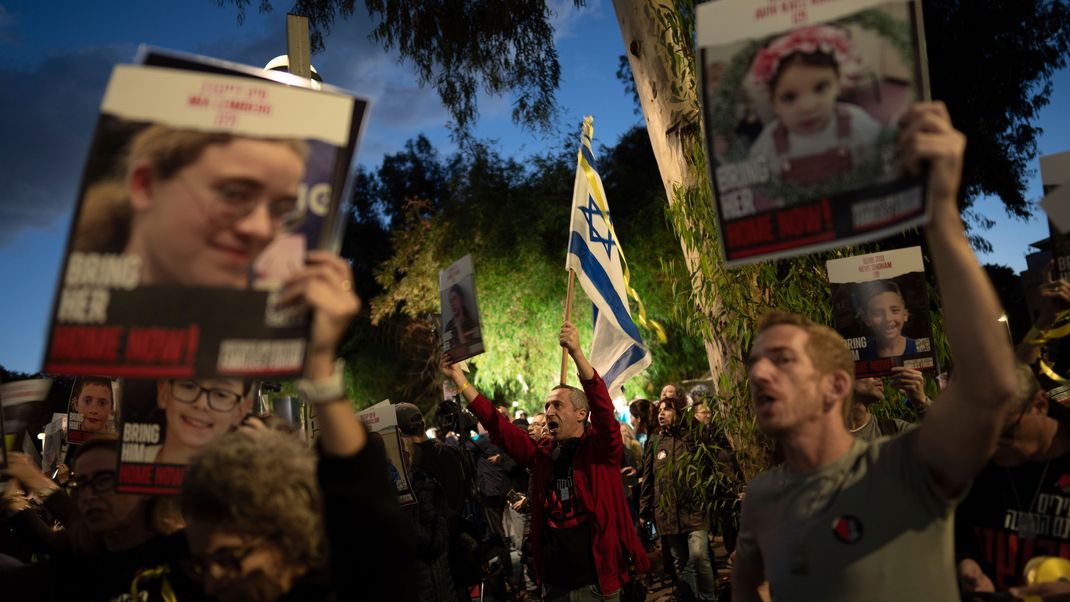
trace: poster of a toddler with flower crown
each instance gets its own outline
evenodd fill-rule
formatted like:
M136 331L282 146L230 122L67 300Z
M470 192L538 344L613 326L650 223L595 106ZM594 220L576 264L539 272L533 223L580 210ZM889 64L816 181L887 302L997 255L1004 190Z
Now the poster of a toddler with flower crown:
M902 171L897 143L899 118L913 102L929 98L920 2L864 0L717 0L697 7L698 52L707 154L725 259L730 266L878 239L924 222L927 213L923 178Z

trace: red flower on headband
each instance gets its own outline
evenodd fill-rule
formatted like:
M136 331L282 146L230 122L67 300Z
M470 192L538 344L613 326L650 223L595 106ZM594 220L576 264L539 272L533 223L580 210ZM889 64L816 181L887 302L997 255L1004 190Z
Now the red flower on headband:
M838 64L842 65L848 62L853 43L847 33L842 29L825 25L799 28L775 40L766 47L759 50L753 62L751 73L752 78L761 84L768 84L776 72L781 60L797 52L807 54L811 54L819 51L832 54Z

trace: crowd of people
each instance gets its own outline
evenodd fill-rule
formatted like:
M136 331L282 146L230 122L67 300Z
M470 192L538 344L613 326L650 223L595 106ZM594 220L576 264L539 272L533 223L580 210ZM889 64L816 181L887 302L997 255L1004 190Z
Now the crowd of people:
M197 380L164 381L158 386L178 412L227 410L226 432L191 448L179 496L155 496L115 491L121 440L105 428L114 408L104 382L86 381L72 403L93 435L76 448L69 469L47 475L24 454L11 452L3 476L0 595L3 600L407 600L536 599L548 601L644 600L651 570L666 572L679 600L955 600L993 592L1070 598L1067 581L1024 587L1028 564L1049 557L1070 558L1070 435L1061 405L1049 399L1030 367L1057 313L1070 307L1070 283L1049 277L1042 290L1046 310L1017 353L996 319L1003 310L963 231L957 205L965 141L940 103L920 103L904 116L899 146L907 169L927 172L933 214L925 233L945 312L945 329L956 374L930 399L922 372L899 366L888 379L854 379L854 358L840 334L801 315L771 310L762 319L746 360L755 423L776 445L778 463L747 483L706 398L667 383L656 401L633 400L628 423L619 421L605 383L584 354L576 327L566 320L556 337L575 367L581 388L563 384L550 390L541 411L529 417L496 405L473 386L461 366L444 357L440 369L459 394L428 417L413 403L396 403L397 434L414 501L400 505L383 438L365 428L345 397L337 348L359 307L348 262L328 252L309 252L306 267L288 280L279 300L311 308L311 324L305 373L297 387L314 407L319 434L310 449L283 420L250 414L251 383L235 381L229 390ZM920 418L915 425L873 414L886 391L896 391ZM195 436L206 431L200 420L177 417ZM698 482L679 478L700 471L700 465L716 467ZM714 558L715 539L732 557ZM730 569L730 583L718 581L718 568ZM651 567L657 549L663 562Z

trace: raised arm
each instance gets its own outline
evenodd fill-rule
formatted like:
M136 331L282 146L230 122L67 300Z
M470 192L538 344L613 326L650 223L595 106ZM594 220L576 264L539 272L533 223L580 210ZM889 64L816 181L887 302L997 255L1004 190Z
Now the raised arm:
M919 449L922 460L932 472L941 491L948 497L960 493L993 453L1007 403L1015 390L1014 356L1006 333L997 321L1003 310L993 287L969 246L956 204L966 140L952 125L946 107L940 102L915 104L904 117L900 141L905 167L916 172L927 164L932 205L932 219L925 232L944 307L945 328L958 378L947 387L929 411L919 433Z
M591 380L595 375L595 370L584 354L580 345L578 331L574 325L566 320L563 324L559 334L559 343L569 354L575 363L580 381L586 381Z
M318 443L320 458L317 468L317 479L323 494L323 513L331 566L332 586L340 599L406 599L406 575L416 547L412 523L398 505L396 492L386 476L387 463L383 445L367 445L368 437L345 395L340 366L335 364L336 350L350 322L359 310L361 302L353 292L353 275L348 262L334 254L322 251L309 251L304 268L288 281L280 296L279 305L307 306L311 313L311 323L304 379L297 384L307 401L314 404L320 432ZM354 546L353 541L376 541L378 546Z
M594 443L594 447L605 462L619 465L623 452L623 442L620 429L606 385L585 356L579 342L578 329L569 322L564 322L559 334L559 343L569 354L575 363L579 377L588 401L590 420L587 438Z
M535 445L526 432L510 422L494 408L490 401L471 385L458 364L452 364L448 358L444 357L441 366L443 374L453 381L458 390L468 401L468 407L491 436L492 441L499 445L514 462L526 468L531 468L534 459Z
M366 434L345 395L342 377L335 364L336 349L349 324L360 308L360 301L353 291L353 274L348 262L336 255L323 251L309 251L305 268L288 281L280 296L280 306L306 304L311 311L312 318L304 378L299 384L315 407L320 433L319 443L323 454L329 457L346 457L356 455L365 446Z

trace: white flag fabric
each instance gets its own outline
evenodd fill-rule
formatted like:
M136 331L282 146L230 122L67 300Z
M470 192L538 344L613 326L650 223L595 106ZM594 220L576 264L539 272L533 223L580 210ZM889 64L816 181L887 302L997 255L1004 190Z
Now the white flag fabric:
M651 364L651 355L643 342L628 305L625 273L622 268L621 255L601 180L595 169L591 144L593 136L592 118L588 116L584 121L582 140L575 182L566 267L575 271L577 279L594 306L594 331L589 360L606 383L610 395L615 398L621 395L621 387L630 378Z

